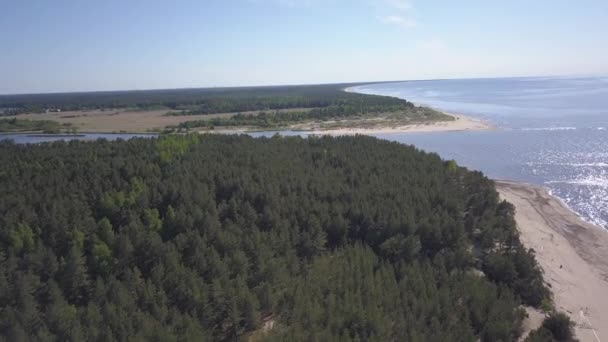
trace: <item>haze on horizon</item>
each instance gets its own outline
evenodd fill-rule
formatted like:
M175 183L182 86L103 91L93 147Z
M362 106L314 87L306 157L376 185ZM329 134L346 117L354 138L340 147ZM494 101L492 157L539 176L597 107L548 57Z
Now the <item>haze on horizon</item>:
M72 0L45 1L27 0L0 2L0 94L108 90L353 82L416 79L599 74L608 74L608 44L602 44L608 31L608 2L600 0L579 1L550 0L494 2L479 0L462 1L414 0L297 0L123 1L116 0L88 2Z

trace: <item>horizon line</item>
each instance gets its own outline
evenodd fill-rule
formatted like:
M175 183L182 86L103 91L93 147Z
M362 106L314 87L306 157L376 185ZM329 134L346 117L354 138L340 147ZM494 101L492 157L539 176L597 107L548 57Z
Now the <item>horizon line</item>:
M565 74L563 75L543 75L521 76L502 76L480 77L456 77L419 79L397 80L368 81L352 82L312 83L289 84L253 85L223 86L182 87L170 88L152 88L130 89L98 90L66 91L59 91L23 93L8 93L0 94L0 97L21 96L46 95L81 94L135 92L158 91L181 90L219 89L257 88L286 87L309 86L332 85L343 85L348 87L343 90L357 86L366 85L394 83L417 82L435 81L456 80L473 80L496 79L534 78L564 78L587 77L608 77L607 75L597 74Z

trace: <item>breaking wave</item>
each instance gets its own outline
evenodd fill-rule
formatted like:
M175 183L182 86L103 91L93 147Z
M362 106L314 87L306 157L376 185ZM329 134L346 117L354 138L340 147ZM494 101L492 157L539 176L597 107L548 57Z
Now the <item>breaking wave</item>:
M578 128L574 127L541 127L539 128L523 128L520 130L525 131L558 131L571 130L575 130Z

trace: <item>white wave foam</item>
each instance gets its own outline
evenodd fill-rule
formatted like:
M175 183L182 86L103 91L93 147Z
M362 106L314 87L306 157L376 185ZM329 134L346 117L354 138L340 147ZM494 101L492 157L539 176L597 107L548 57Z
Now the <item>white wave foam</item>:
M595 163L565 163L560 165L564 165L567 166L584 167L608 167L608 163L604 162L597 162Z
M603 212L601 208L597 208L602 205L600 203L598 207L597 196L592 196L593 201L589 203L578 203L572 200L570 196L561 197L554 192L550 187L546 187L548 193L559 201L567 208L576 214L582 220L595 225L604 229L608 229L608 221L602 218L598 213L598 209L600 213ZM550 181L545 183L547 184L552 183L559 183ZM603 198L605 196L599 196Z
M520 130L525 131L552 131L571 130L575 130L578 128L574 127L542 127L540 128L523 128Z
M532 167L533 166L539 166L546 165L555 166L557 165L562 166L583 167L608 167L608 163L604 162L581 163L561 163L539 162L526 162L525 164Z
M608 178L600 176L588 176L580 178L571 180L559 181L547 181L546 184L560 184L558 183L567 184L580 185L589 186L593 186L605 188L608 188Z

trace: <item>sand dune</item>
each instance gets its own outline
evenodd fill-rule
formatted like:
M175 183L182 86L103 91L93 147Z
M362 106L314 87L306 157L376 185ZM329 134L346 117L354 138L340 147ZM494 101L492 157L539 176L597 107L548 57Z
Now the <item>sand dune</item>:
M396 133L416 133L439 132L461 131L476 130L486 130L494 128L490 124L464 115L443 113L455 117L454 121L432 121L421 123L393 126L389 126L381 121L377 125L370 127L349 127L349 125L355 126L358 122L346 120L342 123L345 127L327 129L322 127L317 123L307 123L294 125L277 130L277 132L295 130L299 131L304 135L329 135L333 136L350 135L370 135ZM277 129L266 130L254 127L241 127L233 128L225 127L212 130L200 130L199 133L241 134L241 133L265 131L273 131Z
M462 131L471 130L484 130L493 128L490 125L484 122L467 116L448 113L443 113L455 117L454 121L433 121L425 123L388 127L358 128L360 127L350 128L326 129L313 129L308 132L318 135L350 135L361 134L365 135L374 134L397 133L411 133L434 132Z
M545 279L552 289L556 308L567 313L576 324L575 332L580 341L595 341L608 340L608 231L583 221L560 201L552 196L542 187L512 182L497 181L497 187L501 196L516 206L516 219L524 246L535 249L537 259L544 271Z

